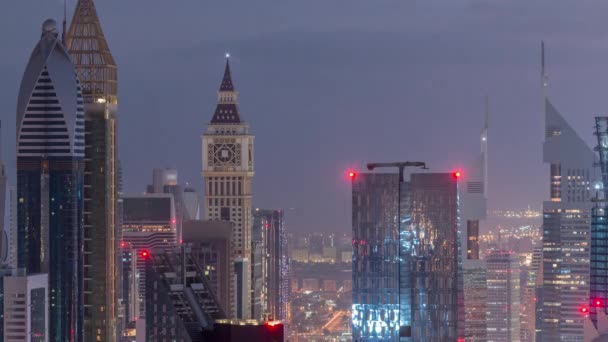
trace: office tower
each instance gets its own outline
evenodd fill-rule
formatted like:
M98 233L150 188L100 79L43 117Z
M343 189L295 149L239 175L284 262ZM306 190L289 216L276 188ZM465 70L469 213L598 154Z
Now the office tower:
M4 314L3 341L14 341L45 342L52 341L49 335L49 325L54 324L54 319L51 320L49 314L49 280L47 274L25 275L21 272L16 272L12 275L5 275L2 280L3 284L3 300Z
M198 215L198 197L196 192L193 188L188 186L185 188L178 183L178 174L176 169L153 169L153 182L147 186L147 193L168 193L173 194L176 214L177 242L182 240L182 230L183 222L189 220L194 220Z
M145 255L154 249L172 249L176 244L175 212L173 198L172 194L146 194L142 195L122 195L123 209L122 231L123 237L122 243L128 244L135 252L137 259L137 269L135 279L138 279L139 285L139 317L143 318L145 311L144 303L145 299Z
M265 312L273 320L285 320L286 316L286 306L288 299L289 283L288 274L289 270L286 235L285 233L284 214L282 210L266 210L257 208L253 213L255 221L260 223L263 235L265 252L266 257L264 261L265 279L264 281L267 293L266 302L267 307Z
M225 70L218 94L218 102L213 116L202 138L202 171L204 180L205 192L204 210L205 220L219 220L230 221L233 225L233 258L250 258L251 250L252 208L252 181L254 174L254 136L249 133L249 125L242 120L238 106L238 93L233 86L229 61L227 58ZM249 297L241 300L249 306L250 301ZM247 306L246 313L252 311ZM247 291L245 295L250 296Z
M1 131L0 134L0 228L0 263L5 264L8 262L8 256L9 252L8 239L10 232L10 227L5 226L6 205L7 187L7 182L5 170L5 166L2 159L2 150ZM1 120L0 122L0 131L1 129Z
M18 208L17 239L18 245L18 267L25 269L27 275L42 273L49 273L49 315L54 320L50 327L49 339L59 341L83 341L83 335L83 226L84 116L81 89L74 66L66 49L58 37L57 26L55 20L46 20L42 27L42 35L31 56L24 74L19 93L17 107L17 186Z
M382 173L352 174L353 274L353 302L352 311L353 341L433 341L441 339L455 341L458 337L458 307L459 293L458 280L461 267L458 263L459 238L458 233L458 179L455 175L446 173L413 173L409 181L400 178L401 174Z
M234 262L235 282L235 303L236 313L235 317L238 319L246 319L250 318L251 310L251 304L250 300L251 294L251 266L249 258L243 258L237 257Z
M224 312L230 317L234 317L234 286L232 275L234 269L234 265L232 261L231 239L232 233L232 223L223 221L186 221L184 224L183 237L184 243L188 244L199 265L204 269L205 277Z
M464 306L465 316L464 327L464 331L467 341L486 341L485 302L484 298L486 283L481 281L486 278L486 266L484 261L480 259L479 233L480 229L480 221L486 218L487 214L487 168L488 118L489 114L488 101L486 97L486 106L483 125L480 136L481 153L474 164L467 169L466 175L463 176L465 187L460 190L460 198L461 210L460 214L461 224L461 256L464 273L463 285L464 289Z
M122 298L124 309L124 322L123 326L127 326L127 324L133 322L139 318L139 284L137 280L137 267L138 255L137 251L132 248L130 243L122 242L121 246L122 265L121 269L122 273L121 279L122 279L121 287Z
M608 245L607 241L608 233L608 207L605 202L608 198L608 117L595 117L595 133L597 140L597 144L595 149L598 153L598 164L601 175L601 181L596 182L593 187L595 192L595 204L592 210L591 239L590 244L591 248L590 259L590 274L589 315L595 327L600 331L600 327L598 314L608 312L608 260L605 255L608 255Z
M477 267L463 268L464 278L465 319L465 341L472 342L483 342L487 341L487 322L486 311L488 291L487 282L487 271L485 261L480 260Z
M200 220L200 208L199 203L198 194L194 188L187 183L186 184L183 191L182 197L184 206L184 221L195 220Z
M8 188L9 210L9 224L7 232L8 247L7 264L9 268L16 269L17 267L17 218L18 214L17 209L17 192L15 187L11 186Z
M265 311L267 295L263 270L264 260L264 247L262 242L258 240L252 240L251 274L251 282L252 286L251 291L251 319L262 320L264 319L264 311Z
M152 250L146 258L146 313L145 317L147 341L202 341L203 330L212 329L215 320L225 318L225 315L214 294L205 278L203 269L187 244L183 244L171 250Z
M594 153L568 123L545 95L544 99L545 119L545 138L543 146L543 161L549 165L549 200L543 202L543 226L542 231L543 249L542 262L543 286L537 302L537 319L541 325L536 338L537 341L566 341L579 340L583 334L583 325L584 317L579 311L581 306L589 301L589 252L591 213L592 206L590 186L596 179L594 172ZM547 84L543 60L543 91L546 91Z
M104 36L101 25L93 0L78 0L72 21L66 37L66 44L81 83L85 117L84 134L85 165L84 204L84 322L85 341L116 341L118 337L117 332L117 286L116 254L118 247L116 236L116 155L117 67Z
M519 262L516 256L509 252L498 250L493 250L486 256L487 272L487 341L498 342L516 342L520 341L520 289Z

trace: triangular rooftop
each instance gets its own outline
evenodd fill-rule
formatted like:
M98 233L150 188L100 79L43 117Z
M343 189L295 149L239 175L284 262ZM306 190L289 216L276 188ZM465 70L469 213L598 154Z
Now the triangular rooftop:
M238 124L242 123L238 107L237 94L234 87L231 75L231 71L229 62L229 58L227 58L224 74L219 90L218 101L211 123L212 124Z
M66 45L77 70L82 87L82 92L86 102L93 102L104 99L115 103L117 94L117 67L102 30L101 24L93 0L78 0L74 15L67 34Z

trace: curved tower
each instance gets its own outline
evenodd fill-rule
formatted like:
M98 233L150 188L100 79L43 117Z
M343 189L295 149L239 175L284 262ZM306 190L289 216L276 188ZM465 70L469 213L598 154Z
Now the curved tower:
M233 239L232 244L233 258L237 265L247 265L251 257L252 207L252 181L254 174L254 165L253 152L254 136L250 134L248 124L242 121L238 107L238 93L235 89L232 80L229 61L227 58L225 70L218 94L218 102L213 116L202 138L202 147L203 175L205 187L204 215L206 220L220 220L232 222L233 228ZM235 295L237 302L233 304L232 316L239 318L248 318L250 311L249 289L251 288L250 272L242 272L236 275L236 280L238 284ZM232 310L225 309L228 314Z
M17 105L17 187L18 209L17 228L18 268L24 268L27 274L48 273L49 283L49 315L52 319L48 340L59 341L82 341L83 306L82 302L83 240L84 117L81 90L75 70L67 51L59 39L55 20L48 20L43 24L41 39L34 48L22 79Z
M116 139L117 83L117 68L102 30L101 25L93 0L78 0L72 21L66 36L66 44L82 86L85 116L84 135L85 168L84 199L84 336L86 341L116 341L120 333L117 290L118 286L117 255L119 238L116 237L116 204L117 200L116 173L117 164Z

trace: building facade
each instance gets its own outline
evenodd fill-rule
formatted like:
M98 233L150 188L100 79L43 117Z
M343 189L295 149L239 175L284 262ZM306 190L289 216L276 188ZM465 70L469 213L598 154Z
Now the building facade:
M235 305L233 275L234 265L232 261L231 239L232 233L232 226L230 222L220 221L185 221L183 228L183 242L189 245L192 254L196 259L197 263L204 269L205 278L223 310L229 318L236 315L232 311Z
M227 60L223 79L218 94L218 101L215 112L202 137L202 173L204 180L205 193L204 208L204 219L230 221L233 225L233 259L249 259L251 254L252 208L252 182L254 174L254 136L249 133L249 125L242 120L238 106L238 94L233 85L229 61ZM247 319L251 310L250 305L249 290L241 302L246 303L245 317L239 317ZM247 287L251 288L249 276Z
M519 261L516 256L509 252L497 250L493 250L486 256L487 274L487 341L498 342L520 342L520 286Z
M172 249L176 244L176 227L175 212L173 198L171 194L146 194L142 195L122 195L122 209L123 213L122 226L123 243L130 247L136 255L137 272L134 279L138 281L139 301L139 317L143 319L145 312L145 255L154 249L160 250L167 249Z
M67 51L59 37L55 20L48 20L43 24L41 38L33 51L23 76L17 103L17 195L18 199L17 238L17 265L28 274L49 273L49 314L54 320L50 327L49 339L59 341L83 341L83 247L84 145L84 110L81 89L74 66Z
M261 232L263 240L265 258L263 267L264 271L264 282L267 292L265 313L273 320L286 320L286 305L288 300L289 282L288 276L289 272L289 260L287 250L287 245L284 220L284 214L282 210L270 210L256 209L253 214L255 222L260 224Z
M354 341L427 341L456 340L458 336L458 303L459 293L458 280L461 267L458 262L459 245L458 226L458 179L451 174L412 174L409 181L400 180L397 174L370 173L357 175L353 180L352 209L353 237L353 295L352 320Z
M84 320L85 340L98 341L117 341L119 335L117 328L118 305L117 300L117 260L118 240L116 236L116 212L117 190L116 181L117 153L116 149L117 75L117 67L104 36L93 0L79 0L66 38L67 48L76 67L76 71L82 87L85 117L84 134L85 140L84 215Z
M29 342L45 342L52 341L49 335L49 325L53 323L49 318L48 274L39 274L26 276L15 271L13 275L5 275L2 280L3 300L3 341L10 342L24 341Z

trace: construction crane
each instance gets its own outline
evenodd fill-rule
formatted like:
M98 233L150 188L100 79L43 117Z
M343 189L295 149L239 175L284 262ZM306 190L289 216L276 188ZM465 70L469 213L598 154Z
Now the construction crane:
M400 162L378 163L368 163L367 168L370 172L377 168L394 167L398 168L399 172L399 183L403 182L404 169L407 167L420 167L421 169L428 170L425 162L413 162L408 161L404 162Z

